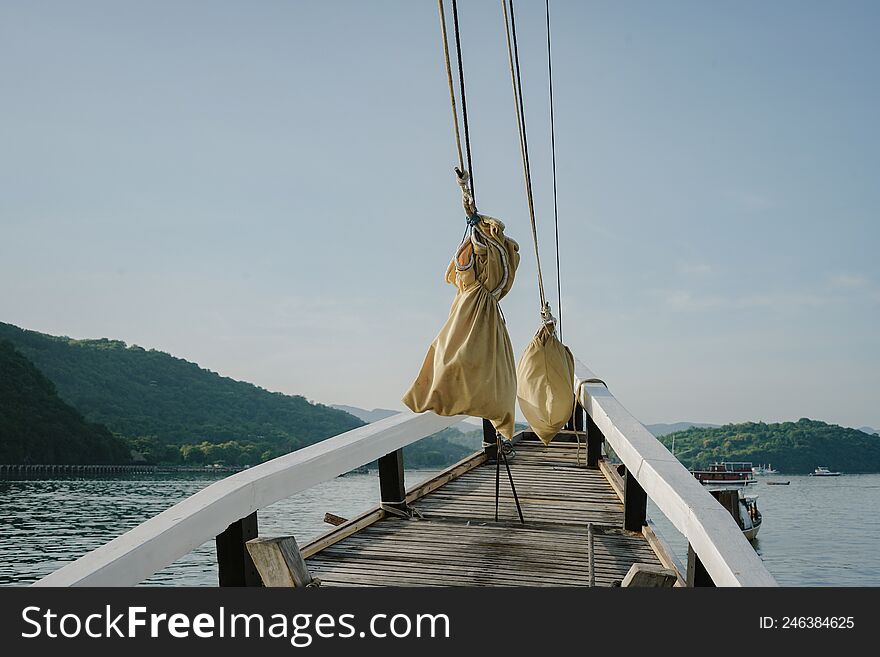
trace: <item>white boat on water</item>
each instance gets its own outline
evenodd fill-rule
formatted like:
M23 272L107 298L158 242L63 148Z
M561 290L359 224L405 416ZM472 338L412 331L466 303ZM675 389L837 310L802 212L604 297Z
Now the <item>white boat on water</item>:
M715 488L713 494L722 506L731 513L746 539L750 541L755 539L761 526L763 517L757 506L757 496L745 495L741 486L729 486L725 488Z
M842 472L834 472L830 471L827 467L819 466L809 475L812 476L820 476L829 477L840 476Z
M766 466L762 465L752 467L752 471L754 475L769 475L778 474L778 470L772 468L772 464L767 464Z
M744 536L750 541L755 539L762 524L762 515L757 506L757 497L748 497L740 495L740 516L738 523L743 532Z

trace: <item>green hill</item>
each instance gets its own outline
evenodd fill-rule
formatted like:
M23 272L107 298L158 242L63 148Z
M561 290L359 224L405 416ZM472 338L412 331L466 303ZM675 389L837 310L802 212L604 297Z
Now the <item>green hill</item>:
M53 384L24 356L7 340L0 340L0 463L69 464L117 464L130 462L130 452L124 441L114 436L103 426L87 422L83 416L59 397Z
M168 354L109 339L83 340L51 336L0 322L0 338L10 341L57 389L57 395L93 423L103 424L124 439L140 460L152 463L199 465L203 464L252 465L363 425L361 420L347 412L308 402L305 398L270 392L251 384L230 379ZM461 432L449 429L404 448L406 463L412 467L440 467L456 462L474 450L464 446ZM18 420L42 412L40 405L16 406L19 402L10 402ZM35 461L36 455L19 450L11 462ZM19 448L27 450L27 442L18 441Z
M880 437L869 435L861 431L808 419L774 424L758 423L731 424L715 428L693 428L667 435L659 440L670 449L674 435L676 457L689 468L701 468L720 461L750 461L757 464L770 463L781 472L795 474L808 473L820 465L847 473L880 472Z
M362 425L360 420L346 413L318 404L312 404L302 397L270 392L251 384L233 380L166 353L108 339L82 340L51 336L0 323L0 339L8 339L56 386L58 395L92 422L104 424L113 432L128 439L148 462L166 462L250 464L279 455Z
M410 445L404 447L404 462L407 467L443 467L456 462L475 452L480 447L471 447L461 443L466 435L453 427L449 427Z

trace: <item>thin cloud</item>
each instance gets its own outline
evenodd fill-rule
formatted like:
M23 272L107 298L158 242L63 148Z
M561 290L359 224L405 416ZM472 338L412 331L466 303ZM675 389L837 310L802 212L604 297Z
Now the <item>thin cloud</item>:
M830 279L830 285L834 288L854 289L866 286L868 282L866 278L860 274L844 273L834 275Z

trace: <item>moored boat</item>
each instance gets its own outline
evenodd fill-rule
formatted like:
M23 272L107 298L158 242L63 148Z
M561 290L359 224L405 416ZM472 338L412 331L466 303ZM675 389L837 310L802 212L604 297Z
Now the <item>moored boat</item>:
M750 541L755 539L761 526L763 518L757 506L757 496L744 496L742 487L734 485L721 488L716 488L710 492L725 509L729 511L746 539Z
M712 464L706 469L691 471L695 478L702 483L706 485L743 486L756 483L751 462L722 462Z
M762 515L757 506L757 497L745 497L741 495L739 500L740 506L740 515L738 522L742 530L745 537L750 541L756 538L762 523Z
M778 474L778 470L772 468L772 464L767 464L766 466L762 465L752 467L752 471L754 475L769 475Z

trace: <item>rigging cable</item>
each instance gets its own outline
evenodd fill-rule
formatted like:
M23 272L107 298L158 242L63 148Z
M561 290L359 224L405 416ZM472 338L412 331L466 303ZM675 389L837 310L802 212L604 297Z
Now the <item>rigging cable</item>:
M469 185L471 196L475 206L475 187L473 177L472 159L469 132L469 127L467 109L462 57L457 5L457 0L452 0L452 6L456 49L458 66L460 91L465 142L469 180Z
M560 260L557 189L557 177L556 154L554 109L553 96L552 61L549 0L545 0L546 16L547 52L548 72L551 139L553 198L555 234L556 258L557 292L559 336L562 342L563 335Z
M460 94L463 118L462 122L465 141L465 152L467 159L467 169L464 165L459 127L458 111L456 103L446 24L446 15L443 0L438 0L440 23L446 69L454 122L454 128L459 164L455 169L457 181L462 191L463 203L469 227L475 225L479 220L476 208L472 166L472 160L463 66L461 51L461 42L457 8L457 0L452 0L452 10Z
M454 123L454 132L460 172L464 170L464 162L460 136L458 112L455 98L455 94L449 50L444 6L442 0L438 0L438 6L440 17L440 23L447 77Z
M521 79L515 23L513 0L502 0L502 6L507 39L508 55L515 105L520 142L526 193L537 267L538 284L542 317L547 321L550 314L545 295L541 268L531 180Z

